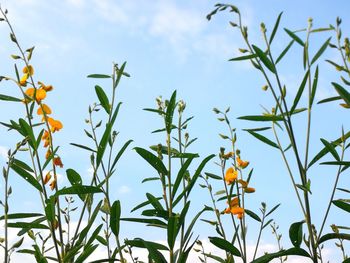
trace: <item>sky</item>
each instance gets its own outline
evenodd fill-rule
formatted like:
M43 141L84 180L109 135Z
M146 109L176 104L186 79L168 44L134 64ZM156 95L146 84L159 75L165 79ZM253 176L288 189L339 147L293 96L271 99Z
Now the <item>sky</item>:
M298 212L298 206L285 168L278 152L253 138L241 129L258 127L255 123L237 120L238 116L262 114L263 106L269 108L273 106L271 94L260 89L265 84L260 74L247 63L234 63L227 60L240 54L237 49L245 46L238 32L227 23L236 19L232 14L222 13L208 22L205 17L213 8L216 1L144 0L68 0L56 1L34 0L1 1L0 5L9 11L8 16L16 32L19 41L24 48L35 46L32 62L36 79L53 85L55 89L48 97L47 102L54 110L55 116L63 122L64 128L55 136L56 144L60 144L60 154L64 163L64 169L59 170L61 185L66 184L65 169L73 168L79 172L87 182L91 176L89 157L85 152L70 146L71 142L86 144L90 143L84 136L85 120L88 115L88 106L97 101L94 90L96 83L110 92L110 83L105 80L87 79L87 75L94 73L110 74L113 64L127 62L126 71L132 76L122 80L117 92L117 100L123 102L116 126L119 132L118 147L129 139L133 139L132 145L121 159L113 183L113 198L122 200L123 215L129 215L130 210L145 199L145 192L159 192L159 186L151 183L141 184L143 178L154 175L154 171L133 151L133 147L146 147L165 141L162 135L150 133L162 126L161 120L157 116L141 109L156 106L155 97L169 98L174 90L186 103L186 116L195 116L188 129L190 136L199 138L191 147L191 151L200 153L201 158L213 153L218 153L220 146L230 148L217 134L226 132L226 127L217 121L212 108L226 109L230 105L229 116L233 126L237 128L238 146L254 171L252 182L257 191L247 202L255 212L263 200L270 208L281 202L281 206L273 217L281 227L285 247L291 246L287 235L289 224L302 220ZM282 28L294 30L305 28L309 17L313 18L315 28L334 24L337 16L343 18L343 35L349 35L348 1L340 0L336 3L327 1L276 1L243 0L232 3L240 8L244 24L249 27L249 36L252 42L262 46L262 40L259 25L264 21L270 33L279 13L283 11L280 27L273 45L276 54L280 53L290 40ZM336 103L316 106L312 124L311 157L323 147L319 138L330 140L340 137L342 124L346 132L350 129L349 124L345 121L348 113ZM316 216L320 210L324 212L337 169L317 165L311 169L313 210ZM288 87L287 100L292 101L303 76L302 59L302 50L295 45L280 66L281 80ZM22 199L27 195L33 195L32 191L13 172L10 182L13 187L12 206L14 211L40 210L35 201L37 197ZM5 23L0 23L0 75L14 75L12 54L16 54L16 48L9 39L9 31ZM321 61L319 85L316 101L335 95L331 82L340 79L331 66ZM5 164L7 150L19 140L18 135L0 127L0 166ZM0 121L6 122L23 116L23 106L0 101ZM197 187L193 193L194 213L203 206L203 201L209 203L209 197L205 190ZM306 130L306 114L295 117L298 142L303 143ZM133 237L145 235L140 225L129 225L123 231L124 236ZM328 32L311 37L311 47L315 52L328 37ZM13 86L2 82L0 86L0 94L18 95ZM264 247L277 248L269 229L263 237ZM344 223L347 215L333 207L330 217ZM198 223L202 238L215 233L204 223ZM321 59L339 60L338 53L328 49ZM338 256L334 245L329 241L328 252L330 261ZM204 170L208 172L219 173L217 166L212 161ZM349 178L341 178L340 185L346 187L350 182ZM255 239L252 225L249 242L253 245ZM158 232L156 239L164 240L164 233ZM301 104L306 105L306 97L302 96ZM212 215L207 214L204 219L212 219ZM264 133L271 138L272 133ZM332 160L328 155L324 160ZM0 188L3 193L3 181ZM15 196L23 197L16 200Z

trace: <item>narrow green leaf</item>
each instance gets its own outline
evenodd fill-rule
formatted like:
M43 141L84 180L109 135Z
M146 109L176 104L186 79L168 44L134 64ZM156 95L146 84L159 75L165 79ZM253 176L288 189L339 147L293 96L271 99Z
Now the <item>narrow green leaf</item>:
M330 152L337 161L340 161L340 158L334 146L326 140L321 138L320 141L321 139L321 141L327 149L328 151L329 152Z
M111 76L110 75L100 74L91 74L86 77L88 78L111 78Z
M122 147L119 151L114 159L113 163L110 170L112 171L119 160L120 158L123 154L127 148L130 144L131 142L132 144L133 140L128 140Z
M30 229L49 229L49 227L43 224L31 222L17 222L15 223L8 223L8 227L13 228L24 228L29 230Z
M338 84L334 82L332 82L332 84L335 88L338 93L346 103L349 107L350 105L350 93L344 88Z
M150 205L150 201L148 200L146 201L141 203L132 209L131 212L133 212L139 209L148 205L149 203ZM163 198L160 197L156 199L160 200Z
M140 223L150 224L155 226L156 225L163 228L167 228L167 224L162 221L158 219L150 218L122 218L119 220L124 221Z
M303 230L302 228L305 221L299 221L301 222L296 222L292 224L291 225L289 229L289 236L292 243L294 247L296 247L300 248L301 242L302 244L303 236Z
M326 162L319 163L322 165L334 165L338 166L341 165L348 166L350 165L350 161L330 161ZM327 151L328 153L328 150Z
M159 174L165 175L168 173L167 169L161 160L156 156L150 152L144 149L139 147L134 147L135 151L144 159L154 168L157 170Z
M7 101L17 102L21 102L22 100L18 98L10 96L4 95L5 94L0 94L0 100Z
M146 248L145 243L144 245L145 240L138 238L136 238L132 240L125 240L125 244L129 245L133 247L144 248ZM161 244L149 241L145 241L148 243L151 243L154 248L158 250L166 250L164 251L170 250L167 247Z
M252 131L254 132L267 130L271 129L271 127L261 127L263 128L259 128L247 129L243 129L243 131L249 131L247 132Z
M178 232L178 216L170 216L168 221L167 232L167 238L168 244L170 249L173 249L175 244L175 242Z
M349 213L350 213L350 204L341 200L336 200L332 201L333 204L343 210Z
M315 72L313 82L311 94L310 101L310 105L312 105L314 100L317 88L318 83L319 69L317 65Z
M229 59L229 61L239 61L248 60L258 57L258 55L256 54L249 54L251 55L247 55L233 58Z
M217 180L221 180L224 179L220 176L210 173L205 172L205 175L209 177L210 178Z
M285 256L289 256L291 255L307 257L311 258L311 257L308 253L308 252L301 248L294 247L286 250L282 250L278 252L273 253L269 253L262 256L252 261L251 263L267 263L273 260L273 259Z
M310 65L314 64L317 60L324 52L327 48L331 39L331 38L332 37L328 38L317 52L313 58L312 59Z
M78 194L76 195L87 194L98 193L102 193L102 190L99 188L94 186L86 185L81 185L77 184L70 187L66 187L59 190L55 193L55 196L66 195L71 195Z
M259 222L261 222L261 220L259 216L257 214L250 210L246 209L243 211L245 211L245 215L246 214L252 218L253 219Z
M168 134L170 134L172 129L172 124L173 116L176 105L176 89L173 93L167 106L165 119L165 123L166 129Z
M339 96L334 96L336 97L332 97L324 99L318 102L318 104L326 103L329 102L339 100L342 98Z
M267 217L275 211L281 204L278 204L272 208L266 215L266 217Z
M29 140L28 142L33 148L35 151L37 148L36 141L34 135L33 130L30 126L24 119L20 118L19 120L19 124L20 124L22 130L28 138Z
M342 233L329 233L324 235L319 239L318 244L320 244L326 241L333 239L337 239L350 240L350 234Z
M11 166L12 170L13 170L30 184L34 187L41 192L43 191L41 186L39 182L29 173L25 170L19 166L15 165L17 164L12 163Z
M231 254L238 257L241 257L241 254L239 250L229 242L222 238L216 237L209 237L209 241L214 245L219 248L222 249Z
M111 122L106 125L106 128L103 135L101 139L97 150L96 159L96 169L98 169L99 165L100 165L106 148L108 141L109 137L110 137L113 124L112 122Z
M20 167L29 172L32 173L34 172L30 166L29 166L25 163L17 159L13 158L12 160L12 164L16 165L16 166Z
M294 33L286 28L284 28L285 32L294 40L302 46L304 47L305 45L303 41Z
M258 133L251 131L249 131L250 134L259 140L269 145L278 149L279 149L278 145L274 142L262 135Z
M84 145L73 143L69 143L72 145L76 147L84 149L92 152L96 152L96 150L90 148Z
M165 210L162 206L161 204L156 197L149 193L146 193L147 198L152 206L157 210L159 211L163 211Z
M277 20L276 21L273 29L269 40L269 44L271 44L277 31L280 21L281 17L283 13L282 11L278 16Z
M37 213L14 213L12 214L8 214L7 217L9 219L18 219L34 217L43 216L43 214ZM0 220L4 220L5 218L4 214L3 216L0 217Z
M283 117L282 116L270 115L252 115L248 116L242 116L237 118L243 120L256 121L282 121L283 119Z
M178 173L173 186L172 198L174 199L175 196L179 186L184 177L185 174L189 166L194 158L195 157L191 157L190 159L189 157L181 167Z
M289 50L295 41L293 40L292 40L281 53L276 60L275 64L278 64L281 60L286 54Z
M160 180L160 178L158 177L150 177L143 179L141 183L144 183L150 181Z
M110 222L110 226L112 231L117 238L119 235L120 223L121 209L121 205L119 200L118 200L114 202L111 208Z
M263 63L272 73L276 73L276 70L274 65L269 59L266 55L261 49L254 45L252 45L253 48L255 52Z
M80 185L82 184L82 180L80 175L75 170L71 169L67 169L66 171L67 177L72 186L75 185Z
M74 262L77 263L81 263L86 262L85 260L95 251L98 246L97 244L95 245L89 244L91 245L85 246L84 245L84 249L80 255L76 258Z
M304 90L307 80L309 76L309 69L305 74L305 75L299 87L298 91L296 95L291 109L290 112L294 112L294 110L295 110L300 99Z
M96 93L101 105L105 110L109 115L111 110L109 100L103 89L100 86L96 85L95 88Z

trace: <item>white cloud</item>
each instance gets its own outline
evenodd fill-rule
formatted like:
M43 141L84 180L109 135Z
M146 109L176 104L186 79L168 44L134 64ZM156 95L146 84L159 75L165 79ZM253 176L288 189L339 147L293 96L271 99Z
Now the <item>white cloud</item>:
M124 185L122 187L121 185L118 189L118 193L121 194L126 194L130 192L131 192L131 190L128 186Z
M9 159L8 158L8 156L7 152L8 154L8 149L6 147L2 146L0 146L0 157L4 159L5 160Z

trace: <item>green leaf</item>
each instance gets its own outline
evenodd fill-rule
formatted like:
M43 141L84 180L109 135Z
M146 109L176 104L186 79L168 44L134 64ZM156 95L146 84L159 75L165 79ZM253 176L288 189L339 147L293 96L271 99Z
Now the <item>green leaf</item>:
M37 148L36 141L34 135L33 130L30 126L24 119L20 118L19 121L19 123L23 132L24 132L25 136L27 136L29 140L28 142L33 148L35 151Z
M13 170L30 184L34 187L41 192L43 191L41 186L39 182L29 173L25 170L19 166L15 165L17 164L12 163L11 166L12 170Z
M310 105L312 105L314 100L317 88L318 81L319 69L317 65L315 72L313 82L311 94L310 101Z
M224 250L229 253L235 256L241 257L241 255L240 251L229 242L226 240L222 238L216 237L209 237L209 241L217 247Z
M324 235L319 239L318 244L320 244L326 241L333 239L337 239L350 240L350 234L342 233L329 233Z
M252 45L253 48L255 52L263 63L272 73L276 73L276 70L274 64L269 60L267 56L261 49L254 45Z
M236 57L228 60L231 61L239 61L248 60L258 57L258 55L256 54L249 54L251 55L247 55L238 57Z
M161 160L156 156L150 152L144 149L139 147L135 147L136 152L144 159L154 168L161 174L163 175L167 175L168 173L167 169Z
M146 248L144 242L151 243L154 248L158 250L166 250L164 251L170 250L167 247L161 244L149 241L145 241L145 240L138 238L136 238L132 240L125 240L125 244L129 245L129 246L141 248Z
M282 11L278 16L277 20L276 21L273 29L269 40L269 44L271 44L277 31L280 21L281 17L283 13Z
M49 227L43 224L31 222L17 222L15 223L8 223L8 227L13 228L24 228L28 230L31 229L49 229Z
M118 200L114 202L111 208L110 222L110 226L112 231L117 238L119 235L120 225L121 209L121 205L119 200Z
M113 124L112 122L111 122L106 125L106 128L100 142L97 150L96 159L96 170L98 169L99 165L100 165L106 148L108 141L109 137L110 137Z
M327 162L323 162L319 164L324 165L337 165L337 166L341 165L348 166L350 165L350 161L331 161Z
M173 203L173 207L177 206L176 205L182 198L186 193L187 197L190 193L202 170L205 166L208 161L212 159L212 158L216 156L213 154L207 157L201 162L191 180L186 187L182 192L176 199Z
M139 209L148 205L149 203L150 205L150 201L148 200L146 201L141 203L132 209L131 212L133 212ZM156 199L160 200L163 198L160 197Z
M157 210L160 211L164 211L164 209L161 204L156 197L149 193L146 193L147 198L152 206Z
M82 184L82 180L80 175L75 170L71 169L67 169L66 171L67 177L72 186L75 185L80 185Z
M310 162L308 165L308 169L310 167L324 156L328 153L328 150L325 146ZM344 137L344 139L346 139L350 137L350 132L348 132L343 136L339 137L339 138L332 142L331 143L334 147L338 146L341 142L342 141L342 137Z
M43 214L35 213L15 213L11 214L8 214L7 217L9 219L16 219L27 218L34 217L43 216ZM0 217L0 220L4 220L5 218L4 214L3 216Z
M210 173L205 172L205 175L209 177L210 178L217 180L221 180L224 179L220 176Z
M295 110L300 99L304 90L307 80L309 76L309 70L308 70L305 75L299 87L298 91L296 95L291 109L290 112L294 112L294 110Z
M310 65L314 64L314 62L316 62L318 58L322 55L327 48L331 39L331 38L332 37L328 38L317 52L313 58L312 59Z
M284 27L285 32L294 40L302 46L304 47L305 45L304 43L296 34L289 30L285 28Z
M111 78L111 76L110 75L100 74L91 74L86 77L88 78Z
M53 223L55 219L55 198L56 197L52 196L50 198L45 201L46 202L45 209L45 213L47 220L51 223Z
M256 121L282 121L283 119L283 117L282 116L272 115L252 115L248 116L242 116L237 118L243 120Z
M259 216L257 214L250 210L246 209L245 210L244 209L245 213L253 219L259 222L261 222L261 220Z
M337 161L340 161L340 158L334 146L326 140L321 138L320 141L321 139L321 141L327 149L328 151L329 152L330 152Z
M335 200L331 202L333 203L333 204L343 210L349 213L350 213L350 204L345 202L341 200Z
M95 88L96 93L101 105L105 110L109 115L110 113L111 108L110 105L109 100L103 89L100 86L96 85Z
M203 212L211 210L207 207L205 207L200 211L199 211L188 226L185 233L184 240L185 242L191 238L191 233L194 226L196 222Z
M163 228L167 228L167 224L162 221L158 219L148 218L122 218L119 220L124 221L140 223L143 223L151 225L156 226Z
M77 263L81 263L86 262L85 260L95 251L98 246L97 244L95 245L90 244L89 246L84 246L84 250L82 252L79 256L80 257L76 258L74 262Z
M285 256L293 255L307 257L311 258L311 257L304 249L295 247L286 250L282 250L278 252L265 254L265 255L258 258L251 262L252 263L267 263L273 260L273 259Z
M247 131L256 138L265 143L269 145L278 149L279 149L279 146L274 142L262 135L258 133L251 131Z
M176 90L175 90L172 95L170 100L167 106L165 119L165 123L166 129L168 134L170 134L172 129L172 124L173 116L176 105Z
M72 145L76 147L84 149L92 152L96 152L96 150L90 148L84 145L73 143L69 143Z
M144 183L150 181L160 180L160 178L158 177L150 177L143 179L141 183Z
M275 211L281 204L278 204L272 208L266 215L266 217L267 217Z
M338 93L341 97L346 103L349 107L350 105L350 93L344 88L338 84L334 82L332 82L332 84L335 88Z
M22 100L18 98L10 96L4 95L5 94L0 94L0 100L7 101L17 102L21 102Z
M184 177L184 176L194 157L190 157L192 158L188 158L185 162L181 167L178 173L173 186L172 198L174 199L175 196L179 186Z
M29 166L25 163L17 159L13 158L12 160L12 164L16 165L16 166L20 167L29 172L32 173L34 172L30 166Z
M292 224L291 225L289 229L289 236L292 243L294 247L298 247L299 248L302 242L303 238L303 230L302 228L305 221L299 221L301 222L296 222Z
M128 140L122 147L119 151L114 159L113 163L110 170L112 171L120 158L123 154L127 148L130 144L131 142L132 144L133 140Z
M173 249L175 244L175 242L178 232L179 228L178 227L178 223L179 217L175 215L176 216L170 216L168 221L167 232L167 238L168 244L170 249Z
M59 190L55 193L55 196L66 195L71 195L78 194L76 195L87 194L98 193L102 193L102 190L99 188L94 186L86 185L78 185L78 184L70 187L66 187Z
M342 98L339 96L334 96L336 97L332 97L324 99L318 102L318 104L326 103L329 102L339 100Z
M275 64L279 63L280 60L281 62L281 60L289 50L295 41L293 40L292 40L281 53L276 60Z
M247 132L251 131L255 132L259 131L263 131L271 129L271 127L261 127L263 128L259 128L247 129L241 129L244 131L249 131Z

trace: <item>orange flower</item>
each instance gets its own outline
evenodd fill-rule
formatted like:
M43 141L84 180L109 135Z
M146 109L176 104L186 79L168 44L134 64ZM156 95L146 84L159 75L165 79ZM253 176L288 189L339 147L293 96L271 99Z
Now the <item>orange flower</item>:
M237 157L236 159L238 167L242 168L242 169L246 168L249 164L249 161L244 161L239 158L241 157Z
M25 66L22 71L23 71L23 73L28 75L31 76L34 74L34 68L30 65L26 66Z
M39 82L37 83L41 86L39 87L43 89L47 92L53 90L53 86L51 85L47 85L47 86L43 83L41 82Z
M227 153L222 155L223 160L224 159L228 159L234 156L234 153L233 152L229 152Z
M245 212L244 208L242 208L238 206L236 207L231 208L231 212L233 215L237 215L238 220L239 219L243 219L242 218L244 214L244 210Z
M255 192L255 188L251 187L246 187L245 189L244 187L244 192L247 193L254 193Z
M49 125L51 126L51 131L54 132L58 131L63 128L63 125L60 121L56 120L52 119L54 118L48 118Z
M241 184L242 187L245 188L248 186L248 182L245 181L240 179L239 181L238 179L238 183Z
M55 166L60 166L58 167L63 168L63 164L60 157L55 157L53 160L53 162Z
M50 184L49 185L51 190L54 190L56 186L56 180L52 180Z
M45 176L43 183L46 184L48 183L51 178L51 175L49 171Z
M51 151L49 150L47 150L45 157L47 160L51 155Z
M35 95L36 100L38 103L42 100L46 98L46 92L45 90L40 88L41 89L28 88L25 92L25 93L30 99L34 99L34 93ZM26 100L25 102L27 102Z
M51 114L52 112L49 106L45 104L43 104L38 108L37 113L39 115L44 115L44 113L47 114Z
M238 173L233 167L229 167L231 168L228 168L225 174L225 180L228 185L232 184L237 178L238 174Z
M233 207L235 207L239 205L239 199L240 198L236 197L232 199L231 198L230 204L231 209Z
M46 147L50 145L50 135L48 131L46 130L45 129L43 136L42 134L42 138L41 138L44 142L44 147Z

